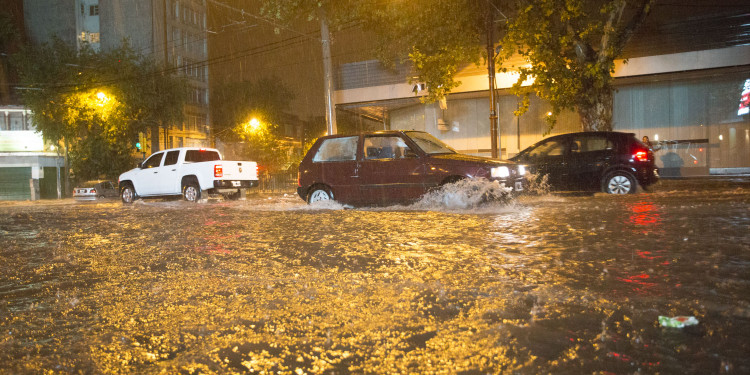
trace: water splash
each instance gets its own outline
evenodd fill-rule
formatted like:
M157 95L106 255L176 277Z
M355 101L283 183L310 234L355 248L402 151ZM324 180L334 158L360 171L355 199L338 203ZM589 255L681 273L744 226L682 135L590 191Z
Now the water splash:
M526 191L528 193L538 195L549 195L551 188L548 179L549 176L545 174L529 174L527 177L528 185Z
M413 208L422 209L433 209L437 208L458 209L464 209L475 208L481 205L496 203L504 204L512 200L512 188L506 186L496 181L491 181L484 179L464 179L457 182L445 185L424 195L419 201L412 205Z

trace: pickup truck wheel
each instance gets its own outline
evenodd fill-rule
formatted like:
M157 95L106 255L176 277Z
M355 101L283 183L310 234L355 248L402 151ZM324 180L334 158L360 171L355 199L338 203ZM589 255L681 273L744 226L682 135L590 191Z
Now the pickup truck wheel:
M322 201L333 200L333 195L330 190L326 187L321 185L316 185L318 186L313 187L308 195L308 203L314 203L312 202Z
M134 189L132 185L128 184L127 184L122 187L121 192L121 198L123 203L126 204L132 204L136 198L135 190Z
M200 199L201 193L200 189L195 182L190 182L183 187L183 196L184 200L191 202L196 202Z

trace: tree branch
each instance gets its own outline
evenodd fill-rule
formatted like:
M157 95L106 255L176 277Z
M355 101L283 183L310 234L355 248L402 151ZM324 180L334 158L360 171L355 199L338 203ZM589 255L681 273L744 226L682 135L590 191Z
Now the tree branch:
M636 10L636 12L625 27L621 29L619 33L616 37L616 43L613 50L614 56L620 55L624 47L632 37L636 29L643 23L650 12L652 7L656 0L640 0L640 4Z

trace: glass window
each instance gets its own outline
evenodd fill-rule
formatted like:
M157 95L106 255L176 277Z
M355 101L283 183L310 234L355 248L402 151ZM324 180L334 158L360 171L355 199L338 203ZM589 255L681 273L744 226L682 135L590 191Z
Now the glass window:
M162 158L163 158L164 154L165 153L161 152L155 154L150 157L144 162L143 167L144 169L148 168L152 168L160 166Z
M612 141L604 137L589 137L583 141L584 141L582 152L588 152L597 151L610 150L614 148Z
M185 162L198 162L213 161L220 160L220 156L217 151L201 150L186 150Z
M356 153L358 137L356 135L351 137L333 138L324 140L314 157L313 162L341 161L356 160Z
M443 142L428 133L422 132L405 132L424 152L428 154L432 154L455 153L455 151Z
M88 8L90 9L89 15L92 16L98 16L99 14L99 10L98 5L92 5Z
M405 158L407 154L413 154L402 138L397 136L369 136L365 138L364 147L365 159L396 159Z
M177 163L180 151L179 150L176 150L172 151L168 151L164 163L165 166L169 165L173 165Z
M21 112L10 112L8 116L10 125L10 130L16 131L29 130L25 127L23 115Z
M551 140L543 143L537 146L528 152L528 156L532 158L551 156L562 156L565 152L565 146L562 140Z
M581 137L573 140L570 146L571 153L575 153L594 152L599 151L610 150L614 148L613 142L604 137L597 137L591 136L589 137Z

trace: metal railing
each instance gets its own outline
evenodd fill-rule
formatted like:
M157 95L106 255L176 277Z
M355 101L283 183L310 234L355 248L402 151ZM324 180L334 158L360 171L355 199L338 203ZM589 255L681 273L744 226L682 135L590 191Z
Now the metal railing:
M270 193L283 192L295 192L297 185L297 177L296 173L284 172L270 174L268 173L261 173L259 176L259 186L255 190L258 192Z

